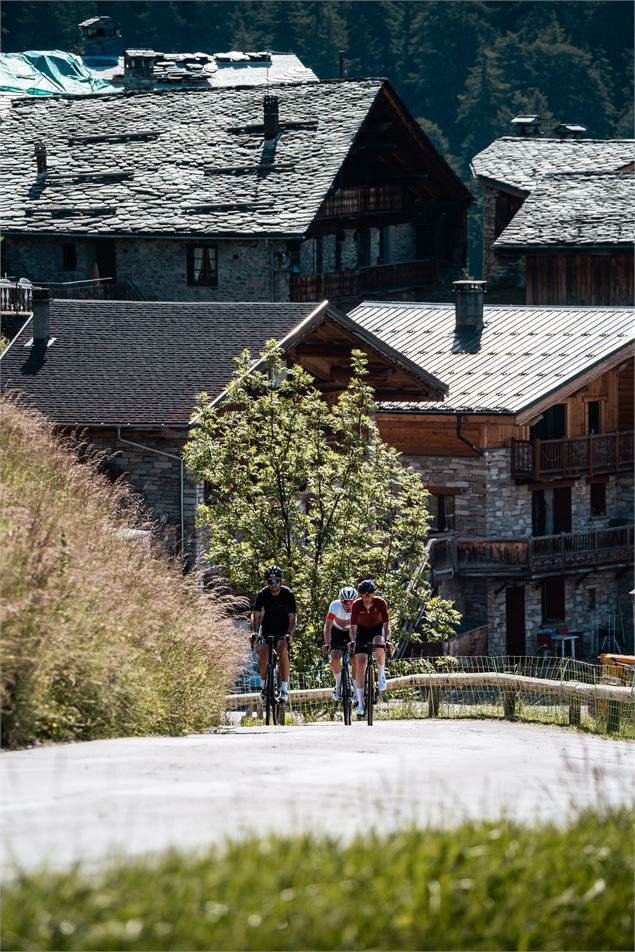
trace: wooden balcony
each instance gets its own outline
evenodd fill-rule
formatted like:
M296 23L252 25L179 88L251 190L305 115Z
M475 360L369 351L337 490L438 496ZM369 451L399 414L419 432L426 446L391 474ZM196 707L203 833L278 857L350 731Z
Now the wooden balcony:
M40 282L39 287L48 288L51 299L94 300L125 301L145 300L143 296L133 281L127 278L119 281L108 278L100 278L66 282Z
M622 431L613 433L555 440L512 441L512 478L518 482L531 481L626 471L633 471L634 451L633 431Z
M290 300L295 302L363 296L375 292L424 287L435 283L438 278L437 259L424 259L400 264L391 264L338 272L331 272L312 275L291 275L290 284Z
M435 578L445 575L524 576L563 574L581 569L591 570L602 566L633 563L634 526L617 527L540 537L516 538L464 538L453 536L437 538L431 552L431 567Z
M0 313L3 315L17 315L21 314L28 315L32 310L32 298L33 288L30 282L24 280L16 282L10 281L6 279L0 279Z
M338 190L326 198L320 209L318 217L323 218L357 217L366 214L401 211L404 207L404 194L401 186L384 186Z

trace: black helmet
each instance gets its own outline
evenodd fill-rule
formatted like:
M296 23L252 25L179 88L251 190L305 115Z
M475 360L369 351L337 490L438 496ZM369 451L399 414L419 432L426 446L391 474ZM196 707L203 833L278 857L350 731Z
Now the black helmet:
M272 565L265 569L264 576L265 580L269 580L275 578L281 580L283 576L283 572L281 568L276 565Z
M360 595L363 594L371 594L376 591L376 586L373 580L368 579L360 582L357 588Z

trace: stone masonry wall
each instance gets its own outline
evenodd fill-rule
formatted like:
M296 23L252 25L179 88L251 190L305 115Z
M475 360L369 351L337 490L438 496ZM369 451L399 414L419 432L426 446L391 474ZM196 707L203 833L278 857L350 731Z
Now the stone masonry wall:
M498 286L510 286L525 287L525 256L498 255L493 248L493 243L495 239L495 215L497 191L487 186L483 188L483 223L482 227L483 241L483 277L491 288Z
M138 238L115 240L117 280L131 279L147 300L212 301L253 301L288 300L288 275L283 270L283 257L286 251L286 242L247 241L218 241L218 287L189 286L187 282L187 245L195 242ZM17 277L28 277L33 280L52 281L85 280L91 278L96 255L95 242L89 239L22 237L7 236L2 269ZM62 271L62 245L70 239L76 244L77 268L74 272Z
M180 456L184 440L174 437L168 438L152 431L123 429L122 434L123 438L145 445L148 449L135 448L118 440L115 430L90 430L86 432L86 441L97 449L106 453L112 468L112 474L123 474L134 490L142 496L146 507L159 525L161 533L166 537L168 550L174 553L180 529L180 464L178 460L159 455L151 450L158 450ZM184 513L185 549L192 558L196 555L195 513L200 497L200 488L184 467Z
M485 458L442 457L411 455L403 455L403 461L421 474L427 486L434 492L434 486L461 490L454 498L455 504L455 528L457 533L463 535L484 535L486 531L486 508L483 500L487 498L486 469Z

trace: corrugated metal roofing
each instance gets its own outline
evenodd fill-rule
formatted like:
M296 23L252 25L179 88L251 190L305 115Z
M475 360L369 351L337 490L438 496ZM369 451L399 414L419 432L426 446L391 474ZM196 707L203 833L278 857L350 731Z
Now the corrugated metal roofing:
M514 137L499 138L474 157L471 164L474 175L510 186L523 192L530 192L548 173L565 172L614 172L631 162L635 156L635 140L555 139L536 137Z
M348 314L354 321L449 385L449 394L442 403L406 404L385 404L387 410L415 409L421 412L516 414L526 409L602 361L633 343L635 308L586 308L499 306L485 307L484 328L480 334L455 335L455 306L446 304L364 302Z
M549 176L535 188L494 244L495 248L517 249L539 247L584 247L590 245L622 246L631 251L635 240L635 174L622 173L559 175Z

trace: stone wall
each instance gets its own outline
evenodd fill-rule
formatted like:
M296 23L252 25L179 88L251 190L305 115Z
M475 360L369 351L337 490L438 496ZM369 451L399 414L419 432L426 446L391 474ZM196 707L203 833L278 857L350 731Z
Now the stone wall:
M484 502L487 497L487 470L485 458L463 457L442 457L411 455L403 455L402 460L420 473L425 483L433 493L435 487L458 489L459 493L455 495L455 531L461 535L486 535L486 507Z
M497 190L485 185L483 189L483 217L482 221L483 247L483 276L489 287L506 286L525 287L526 280L525 267L525 257L516 255L502 255L495 252L493 245L495 238L495 223Z
M157 450L180 457L185 438L166 437L155 431L125 429L120 433L124 439L144 445L144 449L131 446L118 440L116 430L88 430L85 434L86 442L107 454L107 470L112 477L123 475L136 492L142 496L145 506L156 521L161 535L165 537L168 550L173 554L176 550L176 543L180 533L180 477L181 471L179 459L164 456L152 450ZM197 505L201 500L201 488L183 466L185 552L192 558L196 556L197 534L195 527L195 516Z

